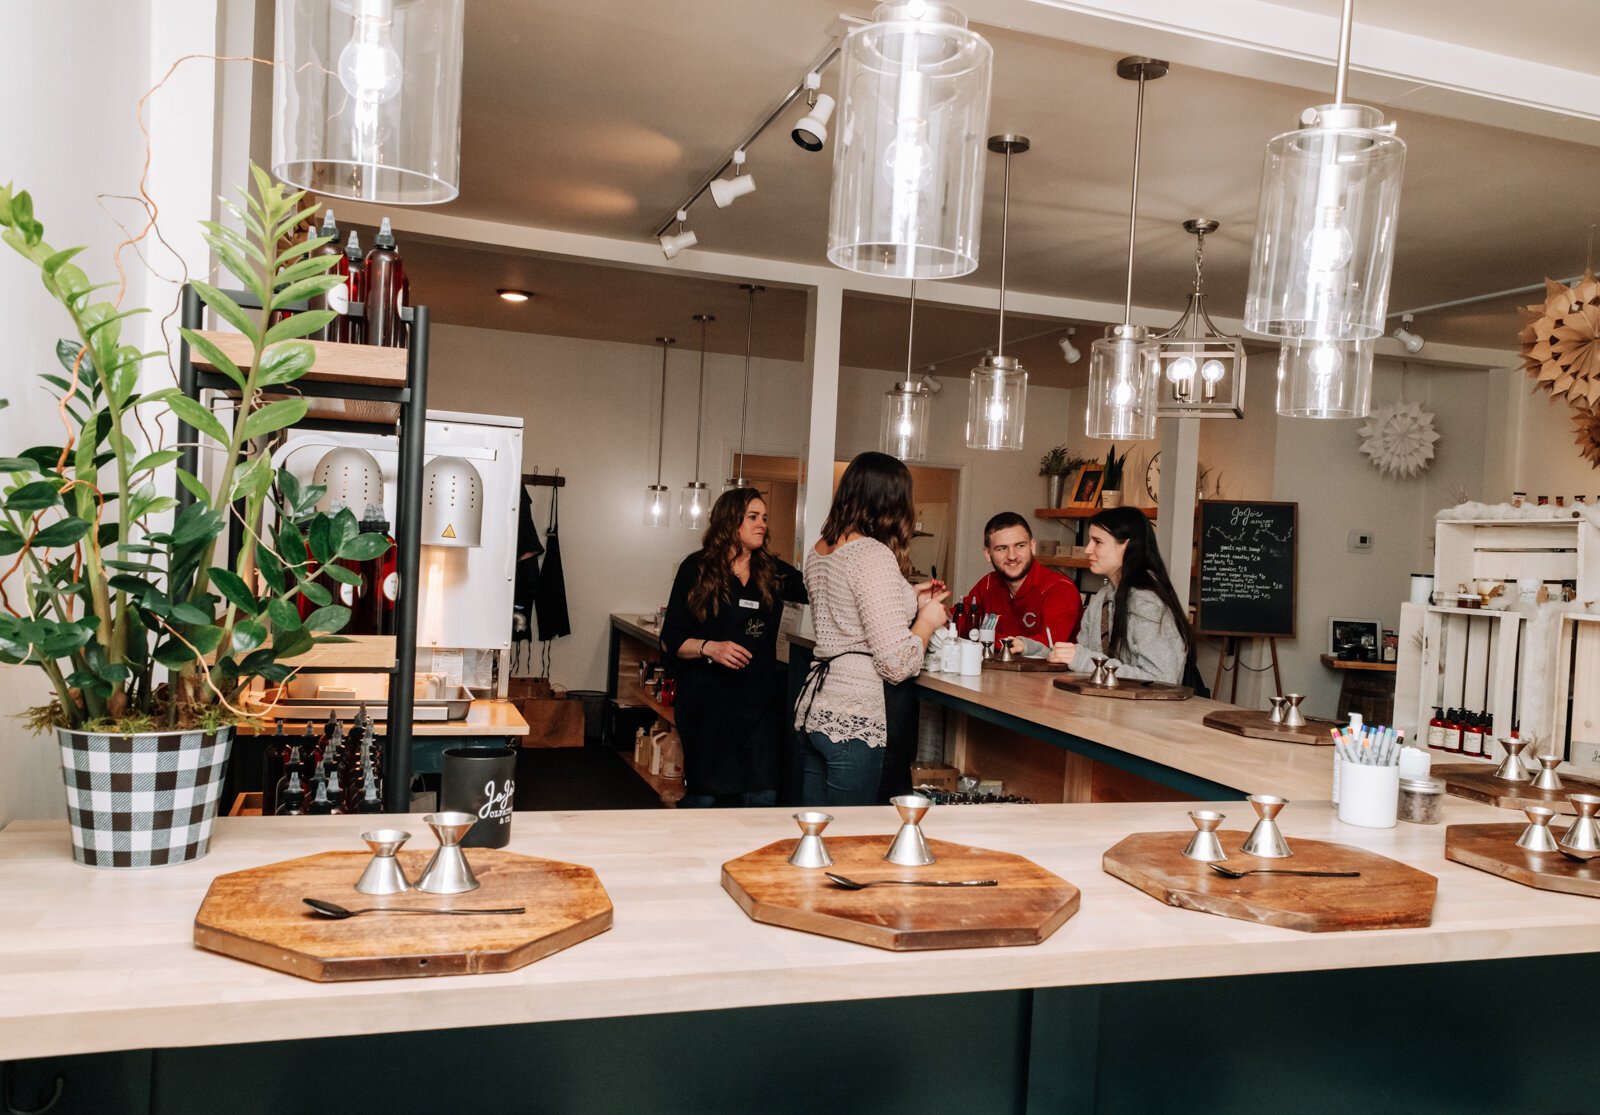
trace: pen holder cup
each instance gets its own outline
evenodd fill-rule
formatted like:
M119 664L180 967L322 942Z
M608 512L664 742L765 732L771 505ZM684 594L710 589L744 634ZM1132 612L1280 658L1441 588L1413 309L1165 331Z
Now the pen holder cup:
M1338 810L1338 819L1344 823L1373 828L1394 828L1397 822L1400 770L1398 765L1376 766L1346 762L1341 764Z

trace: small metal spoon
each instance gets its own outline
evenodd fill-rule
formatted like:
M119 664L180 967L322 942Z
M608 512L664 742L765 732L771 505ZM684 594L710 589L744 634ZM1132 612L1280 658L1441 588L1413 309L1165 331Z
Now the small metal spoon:
M830 872L824 872L825 877L840 887L851 890L858 890L881 885L898 885L940 887L991 887L999 885L997 880L971 880L959 881L937 880L878 880L862 882Z
M522 906L506 908L471 908L431 909L412 907L369 907L352 910L330 901L307 897L302 901L318 914L333 919L343 919L370 913L426 914L447 915L512 915L525 913L526 908Z
M1230 868L1215 862L1211 862L1207 865L1213 870L1226 877L1236 879L1255 874L1282 875L1337 878L1349 878L1360 877L1360 871L1326 871L1306 870L1260 869L1241 870Z

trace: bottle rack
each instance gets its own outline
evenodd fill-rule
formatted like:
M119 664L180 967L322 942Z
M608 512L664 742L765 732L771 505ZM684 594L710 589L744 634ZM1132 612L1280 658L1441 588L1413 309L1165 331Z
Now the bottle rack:
M394 636L356 636L351 643L319 645L296 663L345 672L387 673L389 679L386 722L384 728L384 803L387 812L406 812L410 808L423 462L426 413L429 313L421 305L401 311L410 328L407 349L334 342L313 342L318 356L313 370L294 384L294 393L312 400L312 409L296 428L371 433L375 423L394 426L398 441L397 503L395 520L396 570L400 582ZM187 342L179 342L178 387L198 403L205 390L237 395L237 384L208 366L196 363ZM181 467L198 476L199 432L180 420L177 427ZM245 337L235 333L207 333L240 368L248 365L251 352ZM205 305L190 285L182 290L181 323L185 328L201 331ZM241 308L260 310L260 303L250 291L225 291ZM237 521L231 517L226 530L230 563L241 542ZM176 493L180 509L194 499L180 484ZM297 311L308 307L301 302L286 308Z

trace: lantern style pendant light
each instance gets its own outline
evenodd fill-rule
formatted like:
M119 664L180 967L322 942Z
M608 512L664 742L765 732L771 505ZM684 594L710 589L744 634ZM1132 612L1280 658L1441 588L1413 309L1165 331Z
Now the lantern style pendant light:
M767 288L751 284L741 284L741 289L748 293L747 330L739 448L734 476L723 480L723 491L750 486L745 477L745 455L748 403L753 341L753 320L755 296Z
M1138 81L1138 90L1128 242L1128 256L1124 324L1109 327L1106 335L1091 345L1086 432L1090 438L1117 440L1148 440L1155 437L1160 369L1157 342L1151 339L1148 328L1131 324L1131 305L1145 82L1163 77L1168 72L1167 62L1140 57L1125 57L1116 64L1119 78Z
M1374 341L1345 341L1287 340L1281 345L1278 372L1277 410L1282 416L1332 419L1365 417L1369 412Z
M987 130L993 50L954 6L932 0L891 0L876 7L872 22L850 32L843 45L827 258L841 268L867 274L916 279L941 279L966 275L977 268L984 172L981 139Z
M1246 363L1242 338L1223 333L1210 319L1203 289L1203 238L1220 227L1216 220L1195 218L1183 222L1183 228L1196 238L1194 286L1183 314L1171 329L1157 337L1161 376L1159 416L1242 418Z
M285 183L320 195L395 205L440 204L458 195L464 11L465 0L277 0L271 169Z
M911 287L905 378L886 393L883 401L880 451L904 461L920 461L926 457L929 411L929 393L925 386L915 381L912 374L912 359L916 298L916 284L913 280Z
M969 448L995 450L1021 450L1023 442L1027 384L1027 373L1016 358L1003 355L1004 336L1010 166L1011 156L1029 151L1030 141L1025 137L1007 134L989 137L988 150L1005 156L1002 214L1002 237L998 340L994 355L983 357L970 373L966 443Z
M1354 0L1343 0L1333 103L1304 110L1297 129L1274 137L1267 146L1244 324L1247 332L1276 339L1337 343L1372 340L1385 334L1385 320L1406 145L1377 109L1345 102ZM1354 399L1354 379L1345 382L1339 392L1358 405L1357 415L1367 413L1365 400ZM1336 377L1351 376L1351 362L1342 362ZM1318 352L1316 345L1295 351Z
M708 487L700 478L700 463L704 409L704 377L706 354L706 326L717 319L711 314L695 314L692 319L699 323L701 337L698 388L697 422L694 479L683 487L680 493L678 526L696 530L704 530L711 505Z
M668 349L676 343L673 337L658 337L655 342L662 347L662 359L660 401L658 424L658 462L655 482L647 486L644 514L644 526L651 528L668 528L672 521L670 490L662 482L662 472Z

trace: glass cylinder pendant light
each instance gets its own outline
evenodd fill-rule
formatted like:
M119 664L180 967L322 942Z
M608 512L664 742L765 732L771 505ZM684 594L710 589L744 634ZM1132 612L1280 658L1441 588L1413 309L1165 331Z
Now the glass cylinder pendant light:
M1007 134L989 137L989 151L1004 154L1001 261L998 340L994 355L982 358L969 375L969 400L966 436L967 448L995 450L1020 450L1023 444L1027 383L1027 373L1016 358L1003 355L1004 338L1010 166L1011 156L1029 151L1030 141L1025 137Z
M886 393L883 403L880 451L904 461L919 461L926 457L929 411L929 393L923 385L915 381L911 372L916 298L916 284L913 280L911 287L905 378Z
M1140 57L1125 57L1116 64L1118 77L1138 82L1134 152L1130 210L1124 323L1108 328L1106 336L1091 345L1086 426L1087 437L1114 440L1148 440L1155 437L1158 404L1159 346L1145 327L1131 324L1131 305L1145 82L1163 77L1168 72L1167 62Z
M396 205L439 204L458 195L464 0L277 0L271 169L283 182L321 195Z
M981 139L987 130L993 50L954 6L932 0L891 0L876 7L872 22L850 32L843 46L827 258L837 266L860 273L916 279L941 279L966 275L977 268L984 172Z
M739 447L734 476L723 480L723 491L749 487L745 474L745 452L750 378L753 342L753 316L756 295L767 288L752 284L741 284L741 289L745 290L748 296L746 344Z
M674 337L658 337L655 342L662 346L662 359L660 401L658 425L658 456L656 478L654 483L647 486L644 514L644 526L651 528L665 528L670 526L672 521L670 491L662 482L662 472L668 349L676 342Z
M692 317L700 326L700 359L698 385L697 420L694 479L683 487L680 493L678 518L679 526L695 530L704 530L711 505L708 486L700 480L700 464L704 410L704 380L706 353L706 328L709 323L715 321L715 316L707 314L697 314Z
M1243 410L1246 358L1241 337L1225 334L1212 322L1207 309L1203 287L1203 238L1220 227L1219 222L1202 217L1184 221L1184 230L1196 237L1194 285L1184 312L1171 329L1157 337L1162 380L1158 410L1159 416L1243 418Z
M1333 419L1364 417L1369 412L1374 341L1344 341L1288 340L1281 345L1278 372L1277 411L1282 416Z
M1383 336L1406 146L1377 109L1345 102L1354 0L1343 0L1333 104L1305 109L1297 129L1274 137L1267 146L1244 324L1247 332L1276 339L1340 342L1367 341Z

